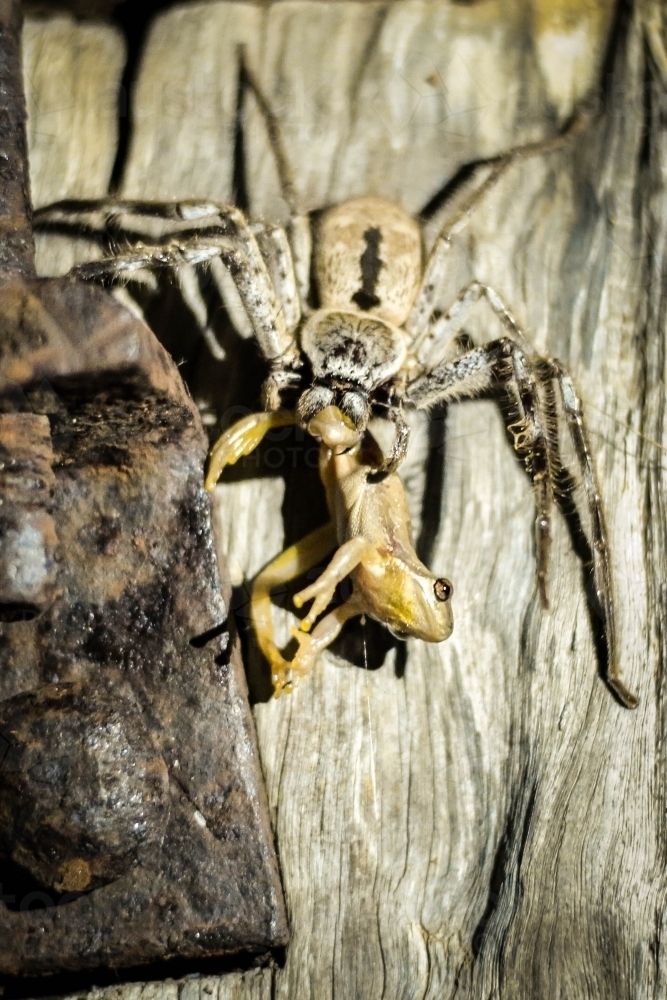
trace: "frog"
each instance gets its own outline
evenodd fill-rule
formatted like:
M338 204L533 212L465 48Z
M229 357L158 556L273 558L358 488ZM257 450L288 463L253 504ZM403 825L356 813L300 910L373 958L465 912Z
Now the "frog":
M399 639L415 638L435 644L448 639L453 630L452 582L430 570L419 558L414 547L409 508L403 483L397 471L387 471L379 445L368 428L361 434L354 421L335 405L327 405L305 424L305 429L319 444L319 475L324 488L330 520L270 561L253 582L250 603L250 617L259 647L270 666L274 697L292 691L298 682L313 670L321 653L329 647L349 619L368 615L388 628ZM272 428L301 423L298 411L252 413L225 432L213 448L205 485L211 491L225 467L250 454ZM297 651L289 661L276 644L270 592L318 566L332 552L332 557L320 576L292 597L297 610L312 601L308 612L290 632L297 642ZM349 576L352 588L348 598L328 611L339 585Z

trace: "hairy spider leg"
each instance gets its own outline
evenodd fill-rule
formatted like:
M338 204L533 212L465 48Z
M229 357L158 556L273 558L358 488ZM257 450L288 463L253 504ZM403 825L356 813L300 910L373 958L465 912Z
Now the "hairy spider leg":
M534 353L532 348L512 313L500 296L492 287L474 279L461 290L453 303L447 311L436 319L430 322L416 347L416 357L420 364L430 368L434 367L442 362L452 341L461 330L468 314L473 306L483 297L504 326L509 336L520 345L526 354Z
M264 121L269 141L276 165L282 195L290 210L290 220L288 226L289 242L300 302L300 312L306 316L310 311L308 301L310 288L312 245L312 234L309 216L300 210L296 185L292 169L283 140L278 119L260 84L257 76L249 63L245 45L240 45L239 54L242 76L252 92Z
M458 333L471 307L483 296L510 334L520 405L525 411L522 419L508 426L517 450L536 487L536 531L538 562L538 579L542 604L548 606L546 587L550 541L550 516L555 484L573 479L561 463L557 429L557 417L552 387L554 381L558 385L564 413L581 472L591 526L594 580L598 601L604 615L607 650L606 679L625 707L634 708L638 703L636 696L627 689L619 677L613 595L609 552L602 504L586 434L581 403L571 378L560 362L550 359L536 359L514 316L494 289L474 280L462 290L450 309L433 323L421 344L426 364L434 364L446 347L446 342ZM476 348L459 358L461 370L457 372L457 362L441 362L410 384L407 395L420 407L430 407L437 402L472 397L493 388L484 364L480 364ZM449 384L443 396L440 387L440 379ZM543 391L546 400L541 403L536 380ZM541 474L546 459L547 476ZM461 375L466 385L462 394Z
M573 480L562 464L554 423L555 411L549 383L555 381L558 386L566 420L581 471L591 526L594 581L598 600L603 613L607 647L606 680L625 707L635 708L639 701L619 677L613 593L609 552L603 511L584 423L581 403L571 378L559 362L541 359L533 362L511 338L504 338L479 348L474 348L456 360L445 362L419 377L408 388L409 398L420 408L427 408L438 402L450 402L477 396L502 384L512 395L512 408L521 415L518 419L505 420L516 450L533 482L536 495L536 529L538 586L542 604L547 607L546 583L550 542L550 512L554 497L554 483ZM541 402L537 382L546 394L546 407Z
M465 227L472 212L512 165L526 159L550 153L566 146L590 122L590 114L584 110L576 113L560 133L551 138L517 147L506 154L497 158L480 162L475 169L475 174L482 173L486 170L487 174L456 211L444 224L435 241L428 258L418 292L410 314L405 325L413 353L418 354L422 338L426 335L429 321L433 312L436 295L443 282L448 265L448 256L452 238Z
M535 528L538 588L542 606L548 609L547 580L551 539L550 515L553 498L547 437L539 392L533 364L521 348L511 338L503 338L467 352L458 359L442 363L419 377L408 386L408 398L420 408L428 408L438 403L469 399L502 387L510 400L510 409L500 408L515 449L533 485L536 505Z
M462 290L450 309L433 323L422 343L422 354L430 365L434 365L443 349L460 330L470 309L480 298L484 297L509 334L509 339L495 343L510 345L503 348L511 359L511 370L503 371L503 362L493 373L493 379L502 378L512 399L512 410L518 415L518 419L510 420L506 426L512 436L514 447L533 483L536 502L536 518L535 527L538 585L542 606L548 609L547 583L551 538L550 522L553 497L553 478L551 474L551 456L548 413L544 412L537 385L536 363L532 358L533 352L513 314L496 291L484 283L474 280ZM441 362L423 376L425 383L419 382L418 392L428 394L428 384L433 371L446 371L446 365ZM482 378L481 372L471 373L467 377ZM490 384L476 391L485 391L491 388ZM417 405L432 406L432 401Z
M277 227L270 227L269 236L264 238L266 227L250 225L241 210L233 206L212 202L189 201L165 203L105 199L97 201L62 201L35 212L35 227L39 229L83 233L103 243L122 238L126 247L101 260L73 268L70 275L88 280L129 280L142 269L208 264L224 303L236 327L244 334L249 320L265 359L273 361L293 353L293 335L300 318L295 287L296 281L286 234ZM187 304L199 321L207 306L187 277L184 289ZM154 232L156 219L168 224L158 236ZM259 229L260 239L269 258L265 258L254 230ZM230 279L238 294L235 300L230 290ZM243 313L237 320L240 305ZM227 274L221 279L222 268Z
M252 233L245 234L243 240L227 236L214 236L210 234L190 236L186 239L176 237L165 242L151 245L144 244L121 252L113 257L77 266L69 274L86 280L129 279L133 272L147 268L167 267L174 268L188 263L197 265L206 263L217 256L232 275L264 356L271 361L290 354L293 347L293 337L286 328L283 311L279 305L268 271Z
M404 418L402 408L397 406L390 406L387 411L387 419L394 423L395 431L390 453L377 469L377 473L388 475L394 473L403 462L407 454L410 436L410 429Z
M284 658L274 641L274 629L271 605L271 591L313 568L336 547L337 541L335 525L329 522L280 554L259 573L253 584L251 598L251 616L259 647L270 665L275 697L279 696L284 689L291 687L295 673L299 673L303 663L295 665Z
M297 413L291 411L264 411L251 414L231 426L220 436L211 450L207 475L205 481L205 487L209 492L213 490L225 467L236 463L241 457L249 455L261 442L267 433L274 428L293 425L299 422Z
M620 677L618 661L612 578L606 527L601 498L594 471L590 448L585 428L580 398L569 374L558 361L550 360L544 364L545 376L555 381L558 386L566 420L581 471L591 525L594 582L599 603L603 612L607 647L606 670L606 681L627 708L636 708L639 702L637 696L628 689Z
M280 226L257 223L252 227L275 288L282 304L287 329L291 334L295 331L301 319L301 307L292 255L288 238L284 229Z

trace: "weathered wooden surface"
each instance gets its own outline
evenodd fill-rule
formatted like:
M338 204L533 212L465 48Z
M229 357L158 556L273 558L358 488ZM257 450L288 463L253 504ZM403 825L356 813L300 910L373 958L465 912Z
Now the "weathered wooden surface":
M549 614L542 613L535 589L531 492L509 449L497 414L489 403L464 404L448 414L443 484L438 484L439 436L416 435L408 472L415 518L435 540L429 561L455 582L455 635L439 648L410 641L403 673L392 650L379 670L365 670L329 653L293 696L256 704L255 713L293 935L283 970L112 991L123 996L314 997L657 997L667 995L663 949L665 895L664 592L664 363L665 117L667 103L644 39L645 6L562 2L454 4L440 0L395 3L191 4L164 14L155 24L142 65L124 193L136 197L231 196L236 44L244 39L282 120L303 204L311 210L359 192L388 195L415 212L466 162L551 133L591 89L600 97L597 119L569 150L516 166L479 208L452 248L451 281L441 292L444 305L472 275L494 285L511 304L535 346L569 364L583 395L610 528L623 674L642 701L634 714L619 708L600 679L577 562L561 517L556 517ZM318 500L316 480L289 469L289 457L277 471L265 467L219 487L220 534L238 580L250 577L289 540L306 531ZM171 350L188 356L193 392L210 409L253 404L262 369L247 349L218 364L172 340ZM260 120L250 106L245 130L252 211L280 219L284 212ZM481 306L469 326L476 337L492 339L498 328Z
M27 18L23 34L23 69L28 111L28 135L33 203L35 208L63 197L94 197L106 192L115 156L118 131L118 93L125 56L125 43L119 31L95 22L80 22L67 15L51 18Z
M65 197L97 197L107 192L115 156L118 134L118 98L125 56L125 43L118 29L96 22L82 22L64 14L51 18L26 18L23 32L23 69L28 117L27 137L30 154L30 177L33 208ZM95 251L87 241L70 241L51 237L48 242L37 235L35 242L39 269L46 274L65 274L80 254L89 258Z

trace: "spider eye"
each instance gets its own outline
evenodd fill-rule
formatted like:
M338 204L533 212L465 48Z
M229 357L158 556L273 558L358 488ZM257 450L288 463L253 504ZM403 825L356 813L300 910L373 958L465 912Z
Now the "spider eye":
M368 403L365 397L362 393L355 391L347 391L342 394L340 401L340 410L352 420L356 427L362 429L367 424L369 413L369 408Z
M300 418L305 425L324 409L334 403L334 393L330 388L323 386L314 386L302 393L298 403L298 410Z
M453 585L447 580L443 578L435 580L434 589L435 596L438 601L445 602L451 599L453 592Z

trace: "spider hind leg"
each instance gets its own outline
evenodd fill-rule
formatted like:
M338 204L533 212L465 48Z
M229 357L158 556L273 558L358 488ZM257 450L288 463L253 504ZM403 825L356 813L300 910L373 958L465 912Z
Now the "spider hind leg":
M604 512L594 471L580 400L570 375L557 360L544 363L547 376L557 385L564 414L581 473L590 522L591 542L590 548L592 576L596 597L597 609L601 615L606 652L605 663L605 680L624 706L632 709L637 707L639 702L637 696L627 688L619 673L611 565Z

